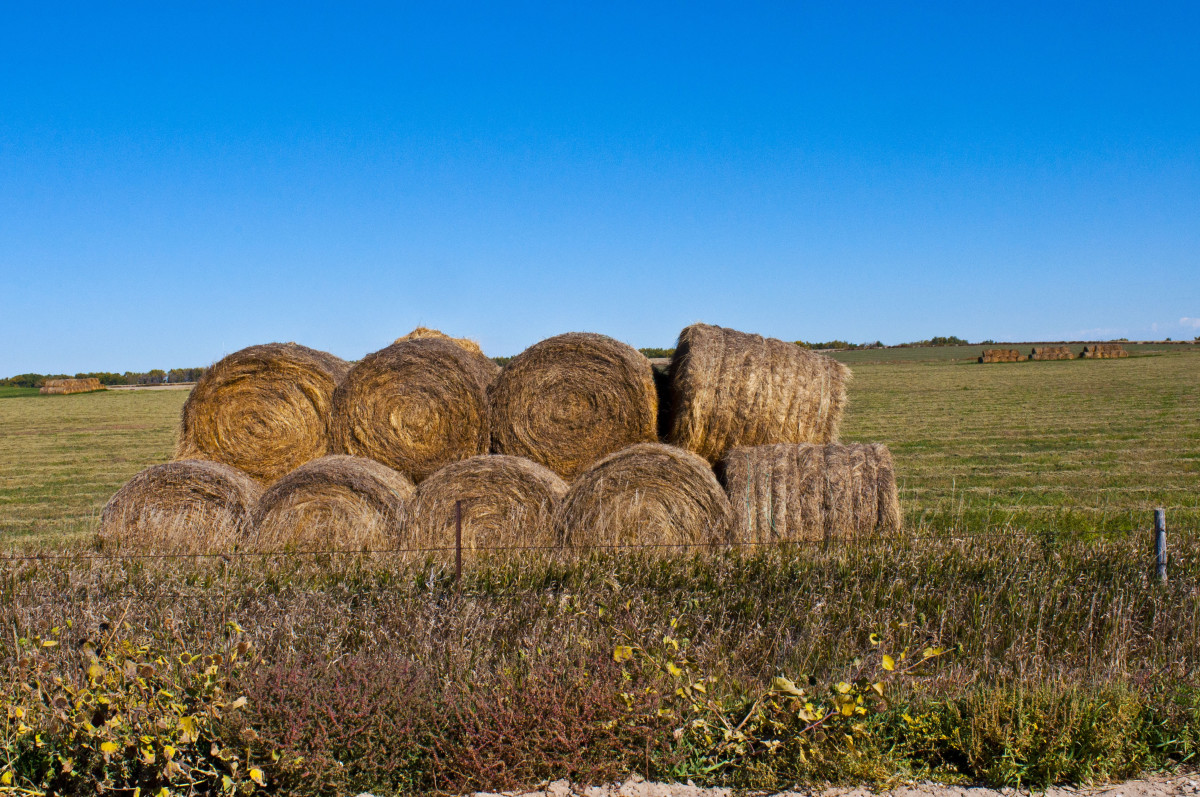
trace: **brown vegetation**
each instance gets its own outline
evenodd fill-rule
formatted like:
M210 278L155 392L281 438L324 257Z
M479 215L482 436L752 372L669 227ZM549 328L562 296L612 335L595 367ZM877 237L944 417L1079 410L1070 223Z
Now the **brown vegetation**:
M674 404L670 443L689 449L715 464L732 447L775 443L828 442L836 440L845 400L849 369L837 361L783 341L697 323L682 331L672 362L671 379Z
M333 390L349 369L349 364L332 355L292 343L275 343L248 347L230 355L208 368L190 394L182 410L181 427L175 455L177 459L201 458L227 463L266 485L306 462L331 452L329 417Z
M417 483L448 463L487 452L489 440L487 389L498 369L492 361L443 338L424 338L400 341L368 356L352 368L334 392L331 426L334 449L339 453L370 457L406 474Z
M559 524L564 545L571 547L626 545L666 546L723 543L727 541L732 513L727 497L706 461L689 451L660 443L643 443L628 447L601 460L577 477L564 498L559 514Z
M39 391L42 395L61 395L99 391L107 389L97 378L90 378L76 378L46 379Z
M415 491L412 482L401 473L371 459L342 455L329 455L305 464L277 481L262 495L254 511L253 528L246 545L256 551L315 550L382 550L396 546L405 516L405 510Z
M482 455L447 465L422 482L418 488L408 521L409 537L418 547L449 548L455 545L455 503L461 501L462 523L462 548L466 550L520 546L554 547L558 542L553 519L568 485L548 468L523 458L503 455Z
M569 481L595 461L631 444L656 440L658 401L650 362L635 349L606 336L590 333L568 333L541 341L518 355L504 367L491 389L492 449L497 453L521 456L548 467Z
M203 553L231 551L241 543L252 523L252 510L261 493L261 487L245 473L225 464L206 460L182 460L150 467L137 474L108 501L102 512L98 537L101 547L107 550L129 550L153 553Z
M722 463L722 473L734 514L734 539L748 543L770 543L781 541L847 539L900 530L901 516L893 460L886 446L879 444L779 444L733 449Z
M982 363L1019 362L1026 361L1027 357L1015 349L985 349L977 362Z

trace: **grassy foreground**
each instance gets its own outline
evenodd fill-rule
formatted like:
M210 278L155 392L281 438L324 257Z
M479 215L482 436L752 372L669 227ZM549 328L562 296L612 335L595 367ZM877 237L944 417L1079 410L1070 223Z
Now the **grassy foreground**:
M976 365L949 360L856 365L843 438L888 442L896 456L907 522L903 537L878 543L665 557L631 555L469 560L457 585L446 561L376 557L175 561L9 560L0 573L0 688L7 710L0 720L0 770L21 786L72 794L97 787L302 794L444 792L525 787L553 777L599 782L629 774L763 788L830 781L884 783L899 776L1031 785L1125 777L1147 769L1194 765L1200 740L1200 547L1196 487L1200 479L1200 356L1175 352L1122 360ZM131 474L170 455L182 392L0 399L0 533L10 551L84 550L102 502ZM1153 506L1168 507L1172 580L1161 586L1150 575L1147 522Z

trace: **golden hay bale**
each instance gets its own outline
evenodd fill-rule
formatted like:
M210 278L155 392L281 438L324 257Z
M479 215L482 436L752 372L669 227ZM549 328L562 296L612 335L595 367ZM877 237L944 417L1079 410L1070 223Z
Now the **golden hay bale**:
M335 452L372 458L404 473L417 483L446 464L488 451L489 435L487 389L499 368L485 356L471 352L446 339L424 338L401 341L367 356L350 370L333 395L331 430Z
M1034 347L1030 355L1029 359L1036 361L1047 361L1070 360L1076 357L1067 346L1045 346L1043 347Z
M150 467L137 474L110 499L102 511L98 540L104 549L123 549L154 553L225 553L239 547L252 523L251 512L263 489L246 474L228 465L206 460L183 460Z
M557 522L563 544L568 547L640 545L655 546L713 545L728 542L732 511L728 500L707 461L689 451L660 443L642 443L628 447L601 460L577 477L562 501Z
M1015 349L985 349L979 359L978 363L1021 362L1026 361L1027 358Z
M464 349L475 354L484 354L477 341L465 338L455 338L444 333L439 330L419 326L407 334L393 342L397 343L410 340L430 338L450 340Z
M754 543L860 537L900 530L901 518L893 460L886 446L879 444L780 444L732 449L720 467L734 513L733 537L739 542Z
M415 546L431 548L453 547L455 543L455 502L462 501L462 546L466 550L522 546L554 547L558 543L553 519L568 485L548 468L523 458L504 455L481 455L450 464L434 473L419 485L409 516L408 532Z
M78 378L46 379L39 391L41 395L64 395L107 390L105 386L101 384L98 378L90 377L88 378Z
M791 442L827 442L836 440L851 371L845 365L791 343L714 326L695 324L682 331L672 362L671 379L674 402L670 443L692 450L714 464L735 446Z
M1112 343L1102 343L1100 344L1092 344L1085 346L1080 356L1086 359L1108 359L1129 357L1128 353L1124 348L1122 344Z
M569 481L595 461L631 444L657 440L657 396L650 362L638 351L609 337L592 333L567 333L538 342L511 360L503 369L490 390L493 452L525 457L550 468Z
M333 391L350 366L336 356L292 343L274 343L247 347L224 358L205 371L183 406L176 459L204 458L233 465L265 485L308 461L330 453L329 416Z
M259 499L253 513L253 530L248 536L247 547L259 551L300 550L377 551L395 547L398 543L407 505L416 489L406 476L374 460L344 455L330 455L309 462L276 481Z

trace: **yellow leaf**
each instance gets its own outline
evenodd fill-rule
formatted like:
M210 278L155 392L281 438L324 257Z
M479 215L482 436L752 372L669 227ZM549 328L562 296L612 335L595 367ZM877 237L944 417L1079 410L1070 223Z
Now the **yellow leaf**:
M613 655L613 660L616 662L623 662L629 660L633 657L633 650L631 646L619 645L614 648Z
M0 777L0 785L11 785L13 782L13 772L9 770L3 773Z
M198 736L198 728L194 717L188 716L184 716L179 719L179 728L183 731L185 743L195 741Z
M176 752L176 750L173 746L169 745L163 745L163 753L165 757L169 760L173 758Z
M804 696L804 691L797 686L793 681L785 677L777 676L771 681L771 687L772 691L786 694L798 697Z
M251 768L249 771L249 775L250 779L260 786L264 786L263 774L260 768Z
M883 668L888 671L893 671L895 666L895 662L893 658L889 655L884 654L882 657L881 664Z
M101 742L100 749L103 754L109 755L117 752L118 746L115 742L109 741Z
M841 712L843 715L848 717L853 715L855 711L855 703L848 701L841 706Z
M692 688L701 693L706 693L706 689L702 683L698 682L693 684Z
M871 633L869 636L869 640L871 645L875 646L880 645L881 639L877 633Z
M884 688L882 682L877 682L872 684L872 688L876 693L882 697L884 693Z
M849 683L844 682L840 682L835 686L835 690L840 694L846 694L851 691L852 687Z
M56 640L45 640L42 642L42 646L47 648L56 646L60 643Z
M246 697L243 696L238 698L230 704L229 709L235 709L240 708L246 705L247 701Z
M679 677L683 674L683 670L676 665L672 662L673 663L668 663L667 668L668 672L675 677Z
M155 797L170 797L170 791L165 787L163 787L157 792Z

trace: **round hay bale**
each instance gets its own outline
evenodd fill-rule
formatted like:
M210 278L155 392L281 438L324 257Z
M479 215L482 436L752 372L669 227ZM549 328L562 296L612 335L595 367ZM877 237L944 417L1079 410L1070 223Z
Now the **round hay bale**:
M674 401L670 443L689 449L715 464L733 447L776 443L835 442L846 398L846 386L851 374L845 365L791 343L714 326L696 324L683 329L672 361L671 380Z
M607 336L591 333L569 333L541 341L512 359L501 371L490 392L493 452L524 457L548 467L569 482L595 461L635 443L657 440L657 397L651 364L640 352Z
M450 340L465 350L477 354L483 355L483 351L476 341L465 338L455 338L444 333L439 330L419 326L407 334L393 342L398 343L409 340L429 338Z
M252 510L262 491L261 487L245 473L222 463L205 460L182 460L150 467L137 474L109 500L102 511L98 539L102 549L131 550L147 553L225 553L240 547L252 523Z
M372 458L405 474L417 483L447 464L488 451L489 429L486 391L499 368L487 357L467 351L447 339L423 338L398 342L368 356L352 368L334 393L331 429L335 452Z
M466 550L528 546L555 547L559 543L553 519L568 485L548 468L523 458L503 455L482 455L447 465L419 484L409 517L408 528L416 546L432 548L453 547L455 543L455 502L462 501L462 547Z
M732 513L728 499L706 461L691 452L661 443L643 443L631 446L606 457L578 476L564 497L559 513L558 524L563 544L570 547L641 545L661 547L722 544L728 541Z
M305 464L275 482L259 499L253 513L253 530L248 536L247 547L257 551L299 550L380 551L395 547L399 539L407 505L416 489L406 476L374 460L346 455L329 455Z
M886 446L879 444L776 444L732 449L719 466L734 512L733 536L738 542L755 544L788 541L860 538L900 530L901 516L893 460Z
M349 369L349 364L332 355L292 343L274 343L247 347L224 358L205 371L184 404L176 459L203 458L232 465L266 485L308 461L330 453L329 417L333 390Z

